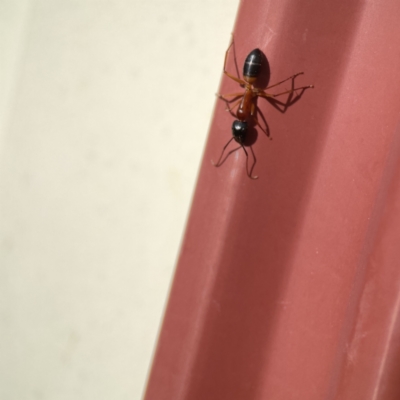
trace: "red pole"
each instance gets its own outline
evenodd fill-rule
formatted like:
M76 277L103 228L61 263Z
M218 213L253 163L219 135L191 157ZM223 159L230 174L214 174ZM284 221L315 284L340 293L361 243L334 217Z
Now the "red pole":
M398 320L400 301L400 129L400 1L381 2L298 0L242 0L234 34L237 61L240 69L247 54L257 47L267 56L271 72L270 85L302 70L306 74L295 79L298 85L315 85L283 114L262 98L257 102L268 123L272 141L260 129L252 147L257 160L254 170L259 180L249 179L246 173L244 152L240 149L229 156L222 166L215 168L209 160L217 160L230 135L233 119L222 101L217 102L178 264L144 400L322 400L388 400L400 398L397 370L400 360L400 324ZM220 93L240 92L238 84L224 76ZM233 52L228 60L228 69L234 73Z

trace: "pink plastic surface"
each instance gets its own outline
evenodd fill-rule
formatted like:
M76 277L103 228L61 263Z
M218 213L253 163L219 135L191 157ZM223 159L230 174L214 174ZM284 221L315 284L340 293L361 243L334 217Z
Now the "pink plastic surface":
M146 393L145 400L400 400L400 394L400 124L400 1L243 0L234 33L237 59L240 69L247 54L258 46L269 59L272 84L302 70L306 74L295 79L298 85L315 84L315 89L306 91L300 100L282 114L261 98L258 103L268 123L273 140L269 140L259 129L253 148L257 161L254 170L259 180L248 179L245 169L245 156L242 150L233 153L221 167L215 168L209 160L218 158L229 137L233 117L224 111L225 103L218 101L213 119L184 240ZM235 82L223 77L221 93L241 90ZM234 72L233 60L230 56L228 69Z

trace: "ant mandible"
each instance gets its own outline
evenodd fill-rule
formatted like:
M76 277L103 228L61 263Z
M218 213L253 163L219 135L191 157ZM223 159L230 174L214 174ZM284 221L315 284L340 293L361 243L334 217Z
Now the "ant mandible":
M232 102L235 98L239 98L232 108L226 108L237 118L232 125L232 137L223 148L219 161L215 164L212 160L212 164L217 167L221 165L220 161L225 150L232 140L235 140L244 150L246 157L246 164L247 166L248 154L244 146L248 130L248 120L253 119L256 124L265 132L265 131L259 123L256 117L256 112L257 106L256 101L257 97L271 98L272 99L285 94L290 94L298 90L304 90L315 86L310 85L297 88L293 88L277 94L272 94L268 93L262 89L255 87L254 84L259 76L261 70L263 54L259 49L255 49L249 53L245 60L243 68L243 79L234 76L227 72L226 67L228 55L229 51L233 44L233 39L225 54L224 68L223 73L238 83L244 88L244 92L227 94L223 95L217 94L219 98L228 103ZM266 88L266 90L277 86L304 73L300 72L286 79ZM257 179L257 176L253 176L247 171L248 176L253 179ZM232 111L239 105L235 115ZM227 96L232 97L233 100L226 99Z

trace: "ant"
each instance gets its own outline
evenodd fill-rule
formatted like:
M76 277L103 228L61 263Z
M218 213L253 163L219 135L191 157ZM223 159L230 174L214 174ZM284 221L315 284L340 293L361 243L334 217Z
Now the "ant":
M256 125L266 132L259 123L256 117L256 113L257 105L256 101L258 97L268 98L272 100L277 97L286 94L290 94L298 90L304 90L315 87L312 85L295 88L276 94L267 93L263 89L255 87L254 84L259 76L261 71L263 54L260 49L255 49L250 52L245 60L243 68L243 79L234 76L227 72L226 67L228 55L230 49L234 43L232 37L232 41L225 54L224 68L223 73L238 83L244 88L244 92L227 94L223 95L219 94L216 95L227 103L228 108L225 110L230 112L233 116L237 118L232 125L232 137L223 148L219 161L216 164L212 161L213 166L219 167L224 162L220 162L223 154L225 150L232 140L235 140L244 150L246 157L246 164L247 166L248 154L244 146L248 131L248 120L253 119ZM266 90L277 86L289 80L292 80L299 75L304 74L301 72L266 88ZM231 109L228 105L237 98L239 98ZM248 176L253 179L257 179L259 176L253 176L247 171ZM235 115L232 111L239 105ZM233 98L231 100L226 98L228 96Z

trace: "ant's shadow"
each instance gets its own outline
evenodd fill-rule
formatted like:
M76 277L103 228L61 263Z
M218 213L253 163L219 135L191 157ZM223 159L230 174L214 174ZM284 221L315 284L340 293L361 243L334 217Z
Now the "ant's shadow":
M300 74L297 74L275 85L269 87L277 86L281 87L280 84L286 81L291 81L291 89L285 88L283 94L288 94L286 101L279 100L271 96L256 96L254 100L254 106L256 110L255 114L249 119L246 137L242 144L226 153L224 152L233 138L233 136L228 142L223 149L217 163L212 162L214 166L219 167L227 160L232 153L239 150L241 146L246 154L246 166L247 174L250 178L257 179L251 175L257 161L252 146L256 141L258 137L257 126L261 129L266 136L272 140L271 135L271 131L267 121L257 104L258 98L261 97L269 102L275 109L284 114L288 108L295 104L302 96L308 87L295 88L295 78ZM260 51L262 56L261 67L262 72L257 78L255 88L264 91L268 89L271 75L270 65L268 60L264 53ZM233 109L239 105L240 99L243 95L234 96L230 99L224 98L222 94L218 97L226 103L226 109L236 120L237 116ZM237 62L235 44L232 38L232 44L236 74L237 78L241 79ZM250 170L248 164L248 154L245 147L249 148L252 154L253 159L253 163ZM235 105L232 109L230 105L235 101ZM239 85L245 90L244 84Z

